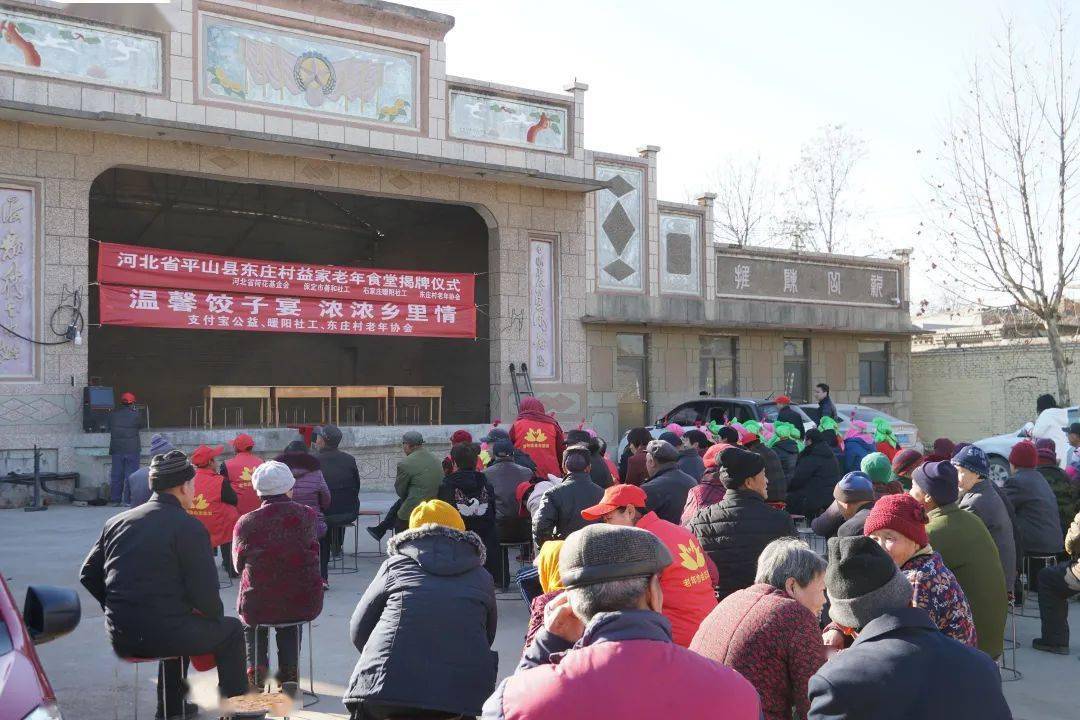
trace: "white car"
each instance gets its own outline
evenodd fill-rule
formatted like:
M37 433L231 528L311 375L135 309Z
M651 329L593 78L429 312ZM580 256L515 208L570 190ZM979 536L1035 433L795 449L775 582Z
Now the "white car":
M897 437L901 449L913 448L920 449L918 429L915 425L868 406L856 404L836 404L838 419L838 426L841 437L849 429L851 418L864 422L872 428L874 418L881 417L888 421ZM819 415L817 404L800 404L799 408L808 416L817 419Z
M1065 467L1069 445L1063 428L1074 422L1080 421L1080 407L1074 406L1067 408L1053 408L1042 411L1034 423L1026 423L1016 431L982 439L973 443L987 454L990 464L990 480L1000 485L1009 477L1011 470L1008 458L1013 446L1025 439L1052 438L1055 442L1055 448L1060 466Z

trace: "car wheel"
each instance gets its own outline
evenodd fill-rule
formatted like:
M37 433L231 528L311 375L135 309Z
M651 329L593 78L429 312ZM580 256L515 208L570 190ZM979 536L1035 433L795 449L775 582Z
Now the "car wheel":
M994 483L999 486L1004 484L1011 474L1011 468L1009 462L1005 459L999 456L990 456L989 461L989 479Z

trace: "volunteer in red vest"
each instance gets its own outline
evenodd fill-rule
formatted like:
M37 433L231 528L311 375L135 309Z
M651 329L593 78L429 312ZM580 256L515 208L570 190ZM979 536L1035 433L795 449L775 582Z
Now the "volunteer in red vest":
M564 433L559 425L546 411L542 402L534 397L525 397L520 402L518 415L509 432L510 437L515 446L528 454L535 464L537 478L546 479L549 474L561 478L563 474L561 459L566 446Z
M240 517L260 506L261 502L252 484L252 476L255 469L265 461L251 452L254 446L254 439L246 433L239 433L231 443L235 451L235 456L220 464L219 472L235 493L237 500L236 507Z
M584 519L647 530L662 541L673 559L672 563L660 573L660 583L663 594L662 614L671 622L673 643L687 648L701 623L717 605L714 587L716 583L715 570L695 535L683 527L659 518L656 513L646 510L646 492L639 486L620 484L607 488L600 503L580 512Z
M229 482L213 469L213 460L223 452L223 446L211 447L201 444L190 456L191 464L195 467L194 488L195 495L191 506L187 508L188 512L201 521L209 533L211 546L215 549L219 548L222 556L222 567L231 578L239 577L232 565L232 537L234 525L239 517L237 509L237 496Z

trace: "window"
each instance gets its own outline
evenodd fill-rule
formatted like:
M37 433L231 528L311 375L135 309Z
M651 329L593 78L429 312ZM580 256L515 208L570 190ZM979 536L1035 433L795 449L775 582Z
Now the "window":
M884 397L889 395L889 343L884 341L858 342L859 362L860 394L864 396Z
M700 389L712 396L736 396L736 339L732 337L702 336L700 340Z
M681 425L694 425L695 423L704 421L702 415L703 403L692 403L681 406L674 411L668 419L668 423L673 423Z
M809 398L809 343L808 339L785 338L783 342L784 352L784 394L788 395L794 402L807 402Z
M629 428L650 425L647 421L647 363L645 334L616 334L617 354L617 368L616 385L618 408L618 420L620 437Z

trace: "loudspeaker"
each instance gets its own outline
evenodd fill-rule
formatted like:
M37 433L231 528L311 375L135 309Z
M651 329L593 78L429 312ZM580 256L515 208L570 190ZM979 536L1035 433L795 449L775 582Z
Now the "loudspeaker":
M115 407L113 388L100 386L86 386L83 392L83 428L85 433L108 432L109 423L108 419L110 413Z

